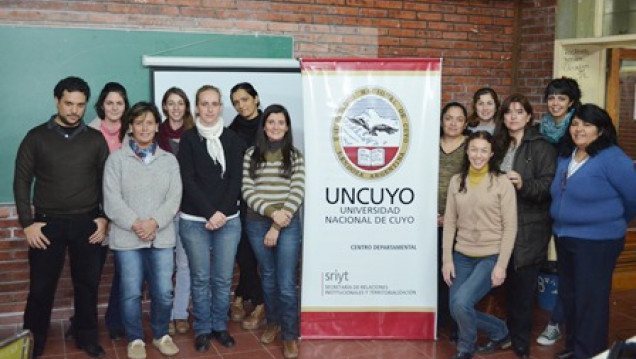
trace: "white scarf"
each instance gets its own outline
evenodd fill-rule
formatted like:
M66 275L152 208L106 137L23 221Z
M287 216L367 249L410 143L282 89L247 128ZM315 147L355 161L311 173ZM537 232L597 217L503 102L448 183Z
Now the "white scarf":
M206 126L202 124L198 116L196 119L196 127L200 135L206 139L206 145L208 153L214 162L220 164L222 171L221 178L224 175L226 166L225 158L222 144L220 140L220 137L223 132L224 126L224 120L220 117L218 118L216 123L212 126Z

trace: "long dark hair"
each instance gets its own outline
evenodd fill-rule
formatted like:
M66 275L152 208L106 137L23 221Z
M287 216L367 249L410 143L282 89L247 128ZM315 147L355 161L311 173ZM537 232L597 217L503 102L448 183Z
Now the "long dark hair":
M598 138L588 145L585 150L590 157L596 156L600 151L613 145L617 145L617 132L609 114L603 109L593 104L584 104L577 108L573 117L596 126L599 133ZM567 157L571 155L575 147L576 147L571 136L570 131L573 121L571 121L568 128L568 132L563 137L562 146L559 148L560 156Z
M121 113L125 113L130 107L129 101L127 95L126 89L120 83L114 82L107 82L101 91L99 96L94 106L95 111L100 119L105 119L104 102L109 93L113 92L119 94L123 98L124 102L124 111ZM120 123L121 123L123 118L120 118Z
M478 139L486 140L491 145L491 149L494 154L490 158L488 163L489 169L489 173L491 178L502 173L500 170L500 165L501 157L496 149L493 136L488 131L477 131L470 134L467 139L462 166L460 174L460 181L459 192L466 192L466 181L469 173L470 163L468 157L468 153L471 141Z
M468 117L466 108L461 104L458 102L453 101L448 103L442 108L440 118L440 137L444 135L443 128L443 120L444 116L448 111L451 108L455 107L459 108L462 112L464 116L466 122L468 121Z
M533 109L530 102L526 96L519 94L512 94L505 99L502 103L501 106L497 112L495 117L496 123L494 134L495 143L498 151L505 153L510 146L510 144L516 141L510 134L504 123L504 116L510 109L511 103L519 103L530 116L532 119L533 113ZM526 124L526 128L531 125L531 120ZM517 146L520 144L516 143L514 144Z
M230 91L230 103L233 104L233 100L232 98L233 94L239 90L244 90L253 98L254 98L258 97L258 93L251 83L247 82L242 82L233 86ZM260 97L257 103L257 107L260 107Z
M495 115L500 106L500 104L498 96L494 89L490 88L480 88L475 92L473 96L472 107L472 112L468 119L468 127L475 127L479 125L480 119L477 113L476 105L482 95L490 94L493 99L495 103Z
M180 88L176 87L170 87L164 94L162 101L162 111L165 116L166 120L169 120L169 115L168 111L164 108L167 104L168 99L170 95L174 94L178 96L183 100L185 105L185 109L183 117L183 130L187 130L194 127L194 122L190 102L187 96L184 91Z
M280 173L287 178L291 178L292 162L292 157L297 151L293 146L292 132L290 115L285 107L279 104L272 104L265 109L257 131L254 149L250 161L249 174L251 178L255 178L257 169L263 166L265 162L265 154L273 148L272 143L267 137L264 130L265 123L270 115L276 113L282 113L285 119L288 129L282 140L282 145L281 149L283 158L280 169Z

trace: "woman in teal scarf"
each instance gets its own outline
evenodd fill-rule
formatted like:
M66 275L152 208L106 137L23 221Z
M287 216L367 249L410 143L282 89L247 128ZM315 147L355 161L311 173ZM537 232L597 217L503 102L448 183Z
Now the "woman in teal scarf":
M566 135L575 110L581 105L581 91L576 80L570 78L562 77L550 81L546 88L544 98L547 103L548 112L542 117L539 128L542 135L559 150L562 145L564 135ZM537 343L541 345L548 346L553 345L561 336L562 324L565 319L563 306L560 299L558 299L553 309L551 317L547 325L537 339ZM558 356L558 359L566 359L567 357L562 357Z
M567 130L575 109L580 105L581 93L579 86L576 80L563 77L564 78L553 79L546 88L544 98L547 103L548 111L541 119L540 128L541 134L551 143L557 145Z

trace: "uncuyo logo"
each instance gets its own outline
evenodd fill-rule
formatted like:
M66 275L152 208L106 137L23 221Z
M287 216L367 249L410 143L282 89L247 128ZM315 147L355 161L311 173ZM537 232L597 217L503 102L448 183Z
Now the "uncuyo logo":
M332 142L336 156L347 171L358 177L368 179L377 179L387 176L397 168L403 160L407 152L409 141L409 121L407 112L398 97L385 89L374 87L365 87L354 90L341 104L334 119L332 129Z

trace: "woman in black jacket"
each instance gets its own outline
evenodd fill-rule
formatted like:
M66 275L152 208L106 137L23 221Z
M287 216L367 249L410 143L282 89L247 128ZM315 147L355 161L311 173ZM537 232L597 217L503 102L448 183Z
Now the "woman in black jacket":
M498 114L495 139L503 158L501 168L506 174L516 189L517 197L518 230L512 257L509 265L506 284L507 298L507 318L513 349L516 355L521 358L529 358L530 336L532 325L532 318L537 279L540 267L546 257L548 244L551 234L551 221L549 215L550 195L549 188L555 174L556 160L556 151L531 124L533 109L527 98L519 94L513 94L504 100ZM496 349L496 345L486 346L483 352Z

